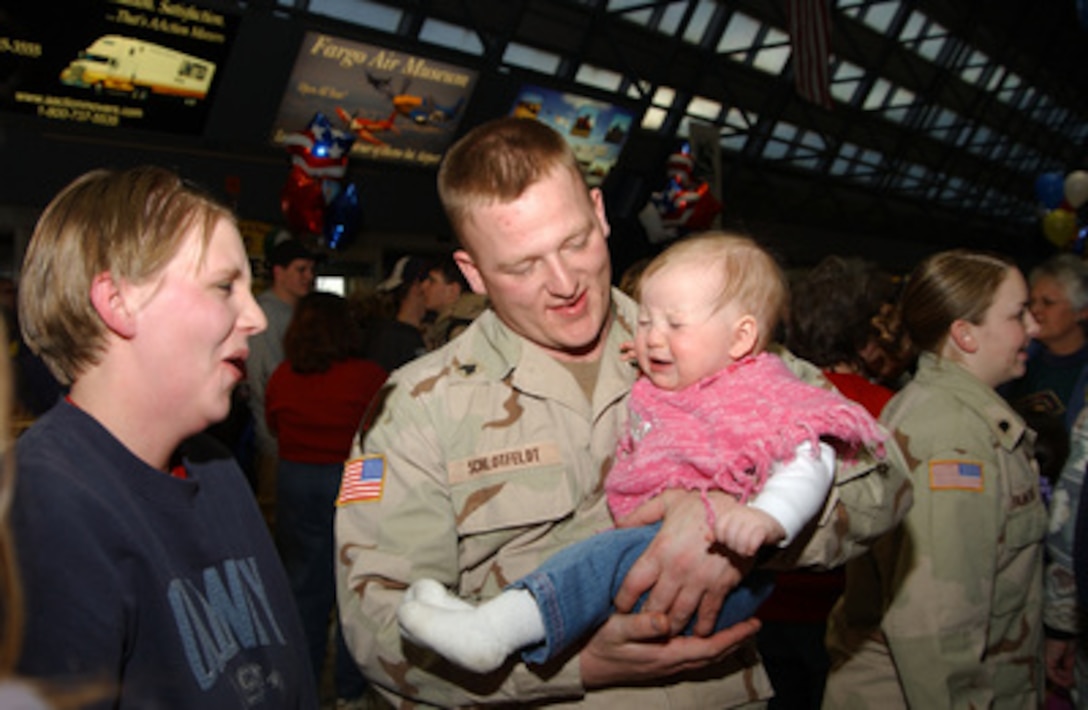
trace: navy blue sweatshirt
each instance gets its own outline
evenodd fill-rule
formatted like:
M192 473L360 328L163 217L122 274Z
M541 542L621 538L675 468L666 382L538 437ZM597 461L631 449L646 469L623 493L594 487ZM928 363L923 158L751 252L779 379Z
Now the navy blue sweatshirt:
M19 671L29 677L105 689L104 701L95 707L142 708L316 708L318 704L302 629L283 569L244 476L229 453L192 442L182 458L188 478L179 479L145 465L90 416L63 401L32 426L17 442L17 486L12 518L26 601L27 628Z

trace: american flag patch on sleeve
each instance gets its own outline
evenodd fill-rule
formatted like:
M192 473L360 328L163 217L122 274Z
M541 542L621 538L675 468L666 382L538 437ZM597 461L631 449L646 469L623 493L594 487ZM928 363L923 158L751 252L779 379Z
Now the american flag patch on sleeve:
M345 462L339 494L336 503L337 507L357 502L376 501L381 499L384 481L385 463L384 456L376 455L351 459Z
M929 482L931 490L962 490L980 492L984 491L983 463L975 461L949 460L930 461L929 468Z

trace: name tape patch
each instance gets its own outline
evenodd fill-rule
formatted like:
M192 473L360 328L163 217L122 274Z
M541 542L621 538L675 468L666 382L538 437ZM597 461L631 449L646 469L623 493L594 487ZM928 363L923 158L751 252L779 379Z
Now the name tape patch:
M551 442L546 442L521 446L472 456L467 458L449 462L447 466L449 479L452 484L461 483L483 476L505 473L536 467L562 464L563 460L558 446Z

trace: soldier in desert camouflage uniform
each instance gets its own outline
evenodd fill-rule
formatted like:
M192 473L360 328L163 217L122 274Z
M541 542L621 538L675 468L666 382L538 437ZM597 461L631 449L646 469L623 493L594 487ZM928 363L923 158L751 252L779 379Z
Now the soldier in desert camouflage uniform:
M825 708L1039 708L1042 698L1042 543L1047 521L1032 453L1033 434L993 388L1023 372L1027 345L1036 326L1026 307L1028 289L1018 269L999 257L955 250L933 256L917 268L903 296L902 314L909 336L922 353L915 379L885 407L882 416L912 467L915 501L903 525L874 545L871 553L847 564L847 591L833 613L829 638L833 664L824 699Z
M608 229L600 191L587 191L569 148L555 131L531 120L502 119L474 130L451 150L439 174L440 193L465 248L457 257L475 291L488 293L493 304L457 340L395 372L387 399L365 440L366 458L348 464L337 517L338 579L341 613L349 646L367 675L391 703L448 706L482 704L695 708L732 707L770 696L770 687L749 642L758 624L749 621L710 637L660 638L683 627L697 610L704 629L710 625L722 597L742 576L725 556L707 551L706 513L698 493L666 498L664 526L653 547L631 573L616 605L627 609L648 586L655 586L645 614L613 616L575 655L543 669L514 661L490 675L471 674L401 640L394 614L410 581L432 576L473 602L488 598L563 547L612 526L602 487L626 414L625 401L637 371L621 357L621 344L633 338L635 303L609 286ZM826 510L798 544L785 552L792 559L838 563L896 523L910 499L904 471L865 458L839 470Z

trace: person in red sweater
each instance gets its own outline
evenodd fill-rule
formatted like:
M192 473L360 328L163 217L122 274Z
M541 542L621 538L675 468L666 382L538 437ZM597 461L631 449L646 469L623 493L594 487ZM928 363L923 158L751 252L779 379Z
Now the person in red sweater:
M843 396L860 404L876 418L895 392L880 383L886 377L897 378L906 365L899 356L904 350L897 338L899 330L883 326L884 306L893 301L896 287L890 275L868 261L829 256L792 284L785 345L794 354L817 365ZM817 709L821 706L829 661L824 641L827 616L843 590L844 576L841 568L827 572L790 571L777 574L775 590L757 614L763 623L757 641L775 692L768 708Z
M273 372L266 390L266 416L269 429L278 439L277 503L275 537L303 621L316 680L320 682L328 644L329 617L335 605L333 517L344 461L369 404L386 380L387 372L375 362L360 357L362 337L344 299L332 293L314 292L300 299L284 337L285 361ZM346 648L337 623L337 646L334 679L338 699L351 700L362 695L366 683Z

